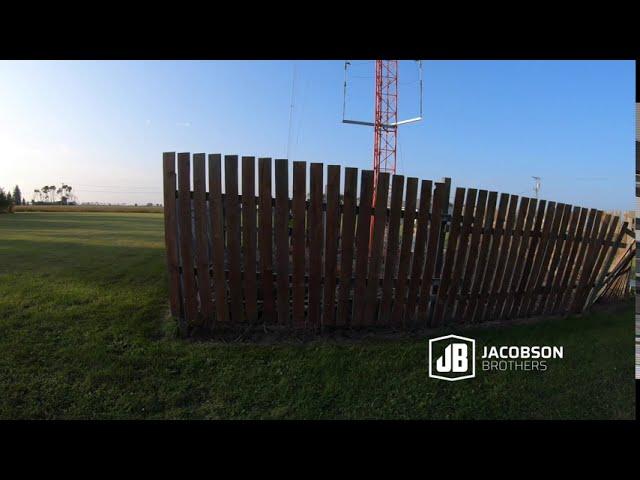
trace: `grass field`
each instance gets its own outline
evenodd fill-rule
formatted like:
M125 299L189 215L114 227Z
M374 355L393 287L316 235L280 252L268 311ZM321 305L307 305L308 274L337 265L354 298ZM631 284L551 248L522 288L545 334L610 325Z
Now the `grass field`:
M0 216L0 419L32 418L41 419L335 419L634 419L634 366L633 306L630 302L615 314L607 313L509 327L464 330L480 344L563 344L566 358L551 364L547 372L480 372L475 379L452 383L427 378L426 340L365 341L358 344L336 344L324 339L307 344L259 345L186 342L175 337L175 327L167 317L162 214L76 213L20 213Z
M16 213L25 212L62 212L69 213L73 212L128 213L163 213L163 207L153 206L110 205L23 205L13 207Z

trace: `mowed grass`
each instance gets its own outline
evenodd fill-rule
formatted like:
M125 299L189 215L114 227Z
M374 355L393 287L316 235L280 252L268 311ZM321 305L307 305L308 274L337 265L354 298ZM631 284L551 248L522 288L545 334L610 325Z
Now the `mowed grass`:
M68 213L73 212L126 213L163 213L163 207L153 206L110 205L26 205L22 206L14 206L13 209L16 212L63 212Z
M320 340L305 344L269 345L225 344L210 342L188 342L175 337L175 327L168 317L162 214L84 213L20 213L0 216L0 419L32 418L37 419L630 419L634 417L634 374L633 305L628 304L615 314L601 314L498 328L479 328L461 331L477 339L478 347L503 344L562 345L565 349L565 360L549 361L548 372L479 372L475 379L451 383L428 378L426 339L370 340L349 344ZM438 334L454 332L447 327Z

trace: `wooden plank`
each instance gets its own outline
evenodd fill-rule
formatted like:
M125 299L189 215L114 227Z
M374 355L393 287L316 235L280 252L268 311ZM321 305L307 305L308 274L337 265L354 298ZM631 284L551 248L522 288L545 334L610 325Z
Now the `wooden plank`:
M256 275L257 267L256 259L257 243L257 229L256 224L257 218L255 188L255 157L249 156L243 156L242 161L242 238L244 269L243 280L244 284L245 306L247 321L252 324L257 321L257 279Z
M520 314L526 317L532 315L538 292L538 288L543 267L546 263L550 255L549 242L549 238L553 230L557 229L561 215L561 205L551 201L547 205L542 231L535 259L531 271L530 280L528 284Z
M605 244L601 248L588 282L588 289L584 296L583 303L583 311L590 306L592 297L596 294L599 289L599 282L605 272L603 268L605 257L609 257L611 252L617 251L616 243L619 243L627 225L627 222L625 222L617 237L617 240L614 244L612 241L620 219L618 216L614 216L610 224L609 231L606 236L605 242L612 242L612 245Z
M504 193L500 195L499 205L496 219L491 236L491 244L485 273L480 293L480 298L475 321L486 321L486 311L495 279L499 254L504 238L504 223L510 195Z
M589 210L586 208L575 207L579 212L578 225L575 230L575 233L571 240L571 250L569 253L569 257L567 260L567 264L562 273L562 277L558 289L553 305L552 313L556 314L556 313L560 312L563 306L563 300L566 296L570 279L576 263L576 258L580 249L581 239L585 229L585 224Z
M497 263L492 283L487 298L487 305L483 317L483 321L492 320L496 320L494 311L501 291L505 273L505 266L509 257L509 252L513 238L513 232L518 204L518 195L511 195L505 223L502 233L498 233L501 239L499 250L497 253Z
M388 325L391 321L391 313L393 294L393 282L395 276L398 256L399 238L399 230L402 211L402 202L404 190L404 176L400 175L394 175L392 181L391 203L387 237L387 244L382 292L382 296L379 319L379 324Z
M339 211L340 201L340 165L328 165L327 170L326 205L325 248L324 279L324 293L321 324L331 326L335 325L336 311L336 283L338 244L338 233L340 225L340 215Z
M322 295L322 270L323 248L323 233L324 231L322 210L323 206L323 163L310 163L310 200L308 222L308 231L310 258L309 259L309 300L308 321L309 325L315 328L320 326L320 310Z
M209 168L209 202L210 226L212 241L212 250L211 254L212 258L213 280L216 317L216 322L229 322L229 315L227 299L227 282L225 274L224 224L222 195L221 178L221 154L211 154L208 156Z
M420 201L420 205L417 222L413 259L406 303L405 310L404 320L406 324L411 324L415 321L416 306L420 285L423 280L423 276L424 260L427 236L429 225L429 215L431 207L432 191L432 182L429 180L422 180L421 184ZM426 278L425 281L430 281Z
M292 231L292 259L293 263L292 280L292 301L293 321L294 325L301 326L305 324L305 297L306 251L306 162L300 161L293 161L293 188L292 211L293 226Z
M472 226L472 231L469 246L469 253L462 277L461 293L460 298L456 307L455 316L456 323L461 323L464 319L464 313L470 299L470 292L477 262L477 255L484 221L488 191L480 189L477 199Z
M276 192L275 209L275 221L276 273L277 309L278 324L289 324L289 240L288 229L289 213L288 190L288 161L285 159L275 159L275 188Z
M355 279L353 302L353 308L352 325L357 326L363 325L364 319L364 298L366 287L367 264L369 249L370 226L371 216L368 212L371 211L373 186L373 171L369 170L361 170L361 182L359 212L357 220L356 242L356 256Z
M631 244L627 248L621 251L619 250L616 254L615 266L610 271L608 280L609 286L614 279L619 277L620 275L624 273L625 268L629 267L630 263L633 259L635 254L637 253L636 250L635 245ZM636 256L636 262L638 259Z
M449 293L449 288L451 281L451 276L454 269L454 264L456 257L456 252L459 251L458 242L462 225L462 210L465 194L465 188L456 188L451 226L447 242L442 272L440 278L440 283L436 298L432 326L438 326L444 323L445 309Z
M571 212L567 211L566 215L571 217L566 229L567 235L562 241L562 247L556 269L550 284L550 290L545 300L545 304L542 311L546 315L551 314L556 300L557 300L561 286L573 246L575 242L576 230L579 224L580 214L580 207L575 207Z
M377 323L377 314L380 267L382 262L382 251L386 226L386 217L388 200L389 180L389 173L385 172L379 172L376 189L374 223L368 270L368 278L365 296L365 306L364 323L369 325Z
M511 319L517 310L517 305L520 295L520 288L529 272L525 267L532 248L535 250L535 246L532 241L532 235L535 227L534 223L537 218L537 211L540 207L537 199L529 199L528 209L522 234L515 262L515 266L509 287L507 291L502 314L502 318Z
M609 252L602 268L595 282L596 288L593 293L591 298L587 300L587 306L591 304L599 291L602 288L605 276L609 273L615 257L620 249L620 245L626 233L629 223L625 221L619 232L614 244L609 251Z
M604 214L600 211L596 218L597 232L595 227L591 238L581 273L580 274L578 285L575 294L571 310L577 313L581 311L584 304L585 297L588 293L590 289L588 283L591 276L594 265L603 242L608 231L612 216L609 214Z
M199 313L201 317L200 323L210 326L213 326L213 306L210 276L209 271L210 262L209 259L209 251L207 227L208 220L207 216L206 195L205 158L205 153L193 154L193 196L195 236L196 242L195 259L195 263L197 267L197 288L200 301L200 309Z
M572 295L567 299L566 310L567 313L577 312L579 310L576 307L580 297L582 289L586 283L586 279L590 270L590 261L595 243L603 226L603 212L600 210L596 210L593 225L588 235L583 238L582 243L584 256L580 259L580 253L579 256L580 261L577 266L577 270L574 272L575 276L574 281L570 285L574 287L570 292Z
M445 238L448 225L445 225L445 228L440 228L440 238L438 244L439 249L436 260L434 274L435 277L439 277L442 270L444 258L444 254ZM441 210L441 215L448 215L449 211L449 202L451 191L451 177L445 177L442 179L443 187L443 200Z
M542 230L542 226L545 214L547 204L546 200L539 200L538 207L535 218L535 222L530 235L530 239L522 274L515 291L514 301L508 318L519 317L521 308L530 280L532 267L537 251Z
M339 276L340 276L336 325L346 325L349 321L349 298L351 290L351 280L353 269L353 260L356 213L357 175L357 168L346 167L345 174L342 214L342 222L340 238L340 251L341 259Z
M552 237L556 235L560 220L562 216L563 204L557 204L549 201L537 254L532 268L531 279L523 304L521 314L524 316L530 316L534 314L543 278L545 274L545 269L551 254L553 247L553 242Z
M618 248L613 238L617 230L618 224L621 218L617 216L612 216L609 226L609 229L606 235L603 243L599 250L598 256L596 257L595 264L588 282L589 286L595 285L600 274L604 261L605 257L607 257L609 251L613 251ZM618 239L624 233L621 229L617 235ZM626 221L623 227L628 223Z
M448 205L450 186L442 183L436 183L435 189L433 195L432 217L431 217L427 242L427 248L425 266L422 275L422 279L418 304L418 319L421 325L431 325L433 318L429 316L429 308L431 304L431 292L433 283L433 279L436 273L437 264L436 259L440 257L444 249L442 244L445 238L442 233L446 227L442 217L445 210L444 205Z
M175 318L182 317L179 264L178 239L176 205L176 156L175 152L164 152L163 157L164 228L167 265L169 281L169 299L171 315Z
M225 209L224 214L226 225L226 241L228 257L229 273L229 285L231 322L236 323L244 323L243 306L243 287L241 271L241 240L240 217L240 205L238 191L238 157L235 155L225 155Z
M273 274L273 236L272 179L271 158L259 158L258 162L259 174L259 219L258 244L260 260L262 307L262 321L267 324L272 323L274 319Z
M190 153L178 153L178 178L179 226L179 237L180 253L182 272L182 288L184 299L186 318L187 324L195 325L199 325L198 310L196 292L196 286L194 270L192 220L190 189Z
M462 220L462 227L459 236L458 244L455 255L455 266L449 284L448 291L444 308L444 320L452 318L458 322L460 319L453 316L456 299L461 291L462 285L462 274L465 268L467 260L467 253L472 233L474 209L476 205L477 189L467 189L467 193L464 208L464 212Z
M590 209L587 218L585 228L582 234L581 238L578 242L579 246L577 254L571 268L570 275L568 279L567 287L562 297L559 308L559 311L564 313L568 312L571 305L572 298L574 297L576 282L584 260L588 246L589 239L593 233L595 223L598 212L596 209Z
M612 214L604 214L603 221L596 240L594 242L593 248L589 256L589 274L586 278L584 284L586 289L582 295L581 302L584 302L594 283L599 270L599 264L606 254L607 250L613 243L612 239L617 227L619 221L619 217Z
M404 323L404 309L406 301L407 282L409 271L416 213L417 191L418 179L410 176L407 180L407 185L402 230L402 237L400 251L400 256L398 266L398 274L396 279L394 296L391 319L391 323L396 326Z
M489 298L485 316L485 319L492 320L496 320L500 318L500 312L496 312L500 300L504 290L509 281L509 274L513 272L507 268L510 260L513 263L514 256L511 251L517 248L514 229L516 222L518 203L519 196L511 194L510 198L502 242L498 256L498 261L494 281L491 289L489 293ZM523 217L520 227L522 229ZM511 269L514 266L510 265Z
M564 244L568 242L565 238L571 213L572 206L567 204L563 204L561 212L561 221L559 227L555 232L554 239L550 242L549 247L552 252L549 261L542 270L541 275L542 280L539 286L540 293L539 296L540 300L532 313L537 316L542 314L545 310L549 301L553 294L552 287L554 279L560 275L557 271L560 260L564 249Z
M480 241L480 245L476 253L478 257L471 288L469 301L467 303L463 317L463 323L469 323L474 319L475 313L478 306L480 293L483 279L487 263L487 259L491 242L491 235L490 230L493 226L494 219L497 200L497 192L489 192L482 228Z
M624 299L629 297L630 291L630 284L631 270L630 268L624 276L624 280L622 283L621 299Z

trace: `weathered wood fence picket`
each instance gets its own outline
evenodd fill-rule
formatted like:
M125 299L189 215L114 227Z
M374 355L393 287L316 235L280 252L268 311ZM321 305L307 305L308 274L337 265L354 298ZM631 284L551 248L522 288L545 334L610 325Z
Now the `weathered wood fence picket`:
M374 199L373 171L350 168L328 165L317 163L293 162L291 183L288 160L257 159L242 156L240 180L238 156L224 156L224 189L222 183L222 155L180 153L173 153L163 154L165 231L172 315L180 320L185 331L257 324L318 329L382 326L398 328L435 327L451 322L470 323L584 311L603 294L611 301L628 295L625 280L636 248L627 222L599 210L471 188L456 188L450 205L450 181L436 182L380 173Z

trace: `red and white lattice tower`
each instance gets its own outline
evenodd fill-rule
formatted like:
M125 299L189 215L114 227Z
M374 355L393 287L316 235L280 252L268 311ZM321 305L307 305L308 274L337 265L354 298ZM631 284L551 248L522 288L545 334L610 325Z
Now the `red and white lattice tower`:
M345 118L347 93L348 69L350 62L345 62L345 70L343 108L343 123L347 123L374 127L373 170L374 174L373 197L373 205L375 206L377 183L380 172L396 173L397 130L400 125L412 123L422 120L422 62L417 61L419 76L419 116L402 121L398 121L398 60L375 60L375 99L374 122L348 119ZM373 233L374 222L372 217L371 224L371 238Z
M374 188L377 183L378 176L380 172L396 173L397 126L422 121L422 62L417 61L419 76L419 116L401 121L398 120L398 60L375 60L375 106L373 122L345 118L346 108L348 73L348 68L351 62L345 62L345 70L343 108L343 123L362 125L374 127L374 149L373 154Z
M375 201L375 190L380 172L396 173L397 124L398 88L398 60L375 60L375 98L373 166L374 176L374 203Z

